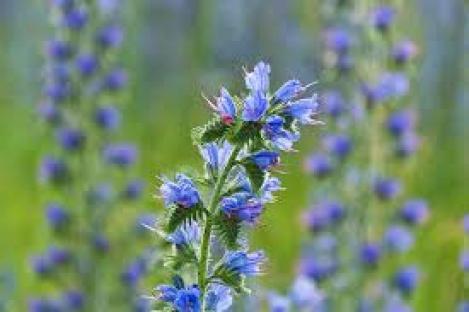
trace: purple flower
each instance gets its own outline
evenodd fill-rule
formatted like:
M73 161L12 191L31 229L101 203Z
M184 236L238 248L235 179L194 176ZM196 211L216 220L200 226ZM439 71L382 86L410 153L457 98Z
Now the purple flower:
M102 234L97 234L93 237L92 242L92 244L94 248L97 252L103 253L107 253L109 251L110 247L110 243L106 236Z
M65 182L69 176L69 171L67 165L61 160L51 156L46 156L42 161L39 172L40 181L47 182L58 184Z
M78 311L83 309L85 302L85 298L82 292L75 290L69 290L62 295L62 300L61 300L67 308L71 311Z
M178 289L175 287L171 285L159 285L159 286L155 288L155 291L159 293L158 298L160 300L164 302L168 302L170 303L174 302L174 301L177 296Z
M352 148L352 143L349 137L343 134L331 134L326 136L323 140L323 144L326 150L340 158L344 158L349 155L350 152Z
M78 150L82 148L85 142L85 137L84 133L80 130L78 129L66 128L62 128L57 131L56 136L59 143L64 149L70 151L74 151Z
M418 268L414 266L409 266L401 269L395 273L394 278L394 286L400 290L403 294L408 295L412 293L417 285L420 275Z
M382 200L389 200L395 198L401 191L401 186L399 182L397 180L389 178L379 178L374 184L373 188L376 195L376 196Z
M291 150L293 145L299 138L299 134L284 129L285 120L281 117L276 115L267 118L265 124L263 128L263 133L267 140L271 141L274 146L279 149L287 151Z
M335 274L338 268L337 261L333 260L328 257L320 258L309 256L310 257L305 257L301 260L299 269L301 274L312 279L316 282L321 282Z
M30 263L32 268L35 273L41 276L44 276L50 273L53 269L53 265L50 260L47 257L43 256L36 256L31 259Z
M59 123L61 119L61 114L59 109L53 104L47 101L46 102L40 103L38 107L38 112L41 117L47 122L54 125Z
M137 199L141 194L144 187L144 182L140 180L133 180L129 182L128 182L124 189L124 190L123 194L124 198L132 200Z
M372 23L374 27L381 31L386 31L394 20L396 12L395 11L392 7L384 5L377 7L372 13Z
M28 311L31 312L57 312L61 311L60 303L54 300L45 298L34 298L29 300L28 305Z
M237 193L228 197L224 197L221 201L220 208L223 212L226 215L230 218L234 218L251 224L256 222L263 210L263 205L261 201L248 193Z
M328 29L325 33L325 39L327 48L339 54L344 54L350 49L352 41L350 36L348 32L344 29L337 28Z
M113 106L109 105L107 106L102 106L97 109L95 113L95 121L98 126L103 129L108 130L114 130L119 126L120 122L120 113L118 109Z
M201 312L200 295L200 291L197 286L192 286L192 287L184 289L179 290L175 299L173 303L173 306L177 312Z
M46 218L49 224L54 230L58 230L62 229L67 225L70 220L70 216L66 209L60 205L55 203L52 203L47 205L46 212Z
M108 145L104 150L103 155L106 161L111 164L121 167L127 167L131 165L136 161L137 155L137 151L134 145L129 144L125 143L121 143L119 144Z
M395 62L399 64L403 64L407 62L416 56L418 51L416 46L415 43L410 40L403 40L395 45L392 50L391 55Z
M165 178L163 179L163 183L160 188L161 195L164 200L166 206L170 205L175 204L184 208L191 208L200 203L200 196L198 191L196 187L190 178L183 174L177 174L174 182L171 181Z
M407 251L411 248L414 243L414 238L411 232L402 226L396 225L391 225L387 230L384 235L384 243L387 248L392 252L397 252L401 253Z
M321 201L315 205L308 211L304 214L303 218L306 224L310 230L314 232L318 232L323 230L328 227L334 225L343 220L345 216L345 210L342 204L338 202L334 201Z
M143 234L147 232L147 227L154 227L157 221L157 219L155 215L154 214L150 214L146 213L148 214L142 214L138 216L137 217L135 221L135 228L137 233L139 234Z
M79 55L76 60L76 67L78 71L82 76L87 77L88 77L94 74L97 70L99 65L98 60L93 54L82 54L84 55Z
M143 275L146 271L146 263L140 259L137 259L131 263L125 268L121 274L121 279L124 284L131 287L135 287Z
M324 112L331 116L331 117L336 118L338 117L344 112L346 104L344 99L340 92L335 90L331 91L329 91L324 93L322 97L323 101L322 100Z
M399 212L400 218L406 222L412 225L418 225L423 223L427 220L429 215L427 203L421 199L412 199L405 202Z
M82 29L86 24L88 20L88 16L87 12L83 9L79 8L81 9L73 9L69 11L65 14L63 18L63 22L64 26L73 30L78 31Z
M391 114L387 121L387 127L390 133L395 136L398 137L409 131L414 129L415 125L415 115L413 111L407 110L401 110L395 112Z
M181 226L172 233L167 236L166 240L177 247L182 247L194 244L196 244L200 241L201 233L200 228L196 222L191 222L190 224L186 224Z
M396 144L396 151L395 151L397 156L403 158L408 157L415 153L418 149L420 145L420 138L416 133L412 131L408 131L401 136Z
M223 264L224 268L236 274L242 275L248 277L256 276L262 273L261 265L265 262L265 255L263 251L258 251L249 253L242 251L233 251L227 253L224 257Z
M48 97L55 103L59 103L63 102L66 98L70 96L70 87L66 82L56 81L57 82L52 82L45 86L44 89L44 94Z
M124 36L123 30L119 25L115 24L110 24L98 30L96 37L96 41L101 47L105 49L112 48L116 48L120 46L123 40Z
M128 79L127 74L124 69L117 68L115 69L114 69L105 76L103 82L103 88L109 91L117 91L121 89L126 86Z
M318 111L317 95L313 95L311 98L303 99L296 101L291 103L285 107L285 113L290 116L299 121L302 125L313 124L320 124L320 122L312 118L312 117L316 115Z
M228 311L232 305L233 301L230 288L223 285L217 284L210 284L210 285L207 291L206 298L206 307L208 311L215 312L221 312Z
M460 257L460 265L461 269L465 272L469 272L469 250L464 250L466 251L463 251Z
M381 250L378 244L370 242L364 244L360 247L359 256L361 261L364 265L371 266L376 266L381 257Z
M211 171L214 176L218 173L218 171L224 168L233 149L233 147L229 142L224 142L221 146L216 143L209 143L204 145L200 148L200 152L206 164L207 168Z
M290 293L290 297L295 306L296 306L302 311L316 311L323 301L324 299L324 294L318 289L314 283L304 276L298 276L295 280L292 286Z
M246 72L245 79L246 87L254 94L258 93L262 94L266 94L269 89L270 78L269 77L271 69L270 70L270 65L261 61L254 68L252 72Z
M227 125L231 125L234 121L236 117L237 111L237 109L233 99L226 88L221 88L220 93L220 95L217 99L217 105L216 109L219 114L221 119L223 123Z
M262 150L250 156L251 160L263 171L267 171L274 167L278 165L280 160L279 155L280 154L274 151Z
M331 173L333 169L333 165L329 157L323 154L317 153L311 155L306 159L305 164L305 170L319 178L325 177Z
M260 91L253 91L253 93L245 99L244 104L244 108L242 113L242 117L244 121L259 121L263 117L267 110L269 105L268 101L264 93Z
M269 307L269 311L272 312L289 312L290 310L290 301L288 297L282 296L276 293L269 293L267 297L267 299Z
M52 59L61 61L66 60L71 57L73 53L73 49L69 42L57 39L52 39L47 42L45 47L45 51L47 56Z
M273 100L275 102L281 102L285 103L293 99L305 91L307 87L303 86L299 80L290 80L286 82L274 93Z
M52 266L61 265L67 264L70 261L72 256L69 250L62 248L54 246L49 247L49 248L47 252L47 256Z

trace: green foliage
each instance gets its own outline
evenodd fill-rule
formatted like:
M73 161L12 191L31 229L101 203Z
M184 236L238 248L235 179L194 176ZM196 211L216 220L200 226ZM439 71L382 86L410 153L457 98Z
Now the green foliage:
M180 206L174 206L168 209L169 212L166 231L171 232L175 231L179 226L185 225L189 225L193 222L202 220L207 213L206 209L201 202L193 207L187 208Z
M194 145L200 145L212 142L217 141L223 138L229 128L230 127L223 123L222 122L219 117L215 117L210 121L206 125L197 127L192 130L192 137Z
M251 159L247 158L240 162L244 167L249 178L254 192L258 192L259 190L262 186L264 182L266 176L266 172L265 172L258 167Z
M241 221L234 218L230 218L222 213L217 214L219 215L214 216L213 221L213 227L214 231L221 242L225 245L227 249L235 249L239 247L239 238L241 230Z
M260 131L262 126L260 123L254 122L243 122L240 120L238 120L235 125L231 127L227 135L227 139L233 144L238 145L261 139L260 135Z
M239 274L228 269L222 265L219 265L215 270L213 274L210 278L213 281L220 281L227 286L235 290L235 292L239 294L245 292L249 292L249 289L245 287L245 282L243 277Z
M164 266L168 267L174 270L179 270L185 265L194 264L192 265L197 265L198 260L196 252L192 246L182 246L181 248L177 248L173 254L166 257L164 261Z

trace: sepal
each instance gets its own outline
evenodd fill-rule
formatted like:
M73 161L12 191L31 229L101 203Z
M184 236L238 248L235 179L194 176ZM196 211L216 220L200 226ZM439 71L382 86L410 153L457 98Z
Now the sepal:
M200 201L199 203L194 206L190 208L186 208L181 206L174 205L170 207L168 214L167 224L166 228L166 232L172 232L176 230L180 226L190 225L195 222L202 220L208 213L207 209L203 205Z

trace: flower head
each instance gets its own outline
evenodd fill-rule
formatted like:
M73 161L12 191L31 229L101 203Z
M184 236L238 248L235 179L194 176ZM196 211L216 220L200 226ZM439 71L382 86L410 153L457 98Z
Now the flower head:
M376 195L379 199L384 200L389 200L395 198L401 191L401 185L398 180L397 180L390 178L379 178L379 179L375 181L373 188Z
M390 133L395 136L398 137L411 130L415 128L415 115L412 111L408 110L402 110L394 112L388 119L387 122L387 127Z
M128 77L126 71L120 68L116 68L111 71L104 77L103 84L103 88L106 90L113 92L117 91L121 89L126 86L128 79Z
M38 107L38 114L47 122L53 125L55 125L59 123L62 117L61 113L57 106L52 103L51 103L47 101L40 103Z
M269 307L269 311L272 312L289 312L290 310L291 303L288 297L282 296L276 293L269 293L267 297L267 299Z
M405 228L405 227L397 225L391 225L387 230L384 235L384 242L387 248L392 252L404 252L410 249L414 242L414 238L410 231Z
M465 272L469 272L469 250L465 250L461 253L460 260L460 265L461 269Z
M331 28L326 31L325 35L325 39L327 48L333 51L338 54L344 54L350 49L352 42L350 35L345 29L337 28Z
M415 43L410 40L404 40L402 41L397 43L393 48L391 54L392 57L397 64L403 64L414 58L417 54L418 50L416 45L415 44Z
M352 149L352 143L349 137L343 134L331 134L326 136L325 136L323 140L323 144L326 150L331 153L340 158L344 158L349 155Z
M160 188L161 196L163 197L166 206L173 204L186 208L190 208L196 205L200 202L200 196L198 191L196 187L190 178L183 174L177 174L174 182L166 179L165 178L163 183Z
M312 118L318 113L318 108L317 95L313 95L311 98L301 99L294 102L288 104L285 108L285 113L290 116L299 121L302 125L313 124L319 124L320 122Z
M82 8L74 8L67 12L63 17L63 22L64 26L72 30L77 31L78 31L84 28L88 21L88 13Z
M85 297L83 293L77 290L68 290L62 294L61 299L65 307L71 311L77 311L82 310L85 304Z
M206 297L206 306L208 311L213 312L221 312L228 311L232 305L233 301L230 288L223 285L217 284L211 284L207 292Z
M278 165L280 160L278 152L266 150L262 150L250 156L251 160L263 171L267 171L274 167Z
M372 13L372 22L374 27L381 31L386 31L394 20L396 12L395 11L392 7L384 5L377 7Z
M104 149L103 153L104 159L109 163L121 167L127 167L133 164L137 157L137 151L134 145L125 143L118 144L113 144L109 145Z
M243 275L247 277L250 277L262 274L262 265L265 261L265 255L263 251L258 251L250 253L243 251L233 251L227 253L224 257L223 266L228 270L237 274Z
M119 111L116 107L109 105L105 106L98 107L95 113L95 121L98 126L103 129L108 130L114 130L119 126L120 122L120 113Z
M305 309L305 311L311 311L316 310L319 305L323 302L324 298L324 294L318 289L314 283L310 281L307 277L299 275L296 279L293 285L290 293L290 297L292 301L295 305L301 309Z
M424 223L428 219L429 213L427 204L424 200L420 199L413 199L405 202L401 208L399 212L399 217L406 222L412 225L418 225Z
M124 189L122 194L124 198L131 200L136 199L140 196L144 188L145 184L142 180L138 179L136 179L127 183Z
M217 110L223 123L229 125L233 123L236 116L237 112L236 106L233 99L226 88L222 88L220 91L220 95L217 99Z
M306 89L299 80L290 80L286 82L274 93L273 101L276 102L281 102L285 103L293 99L305 91Z
M268 92L269 88L270 79L269 77L271 69L270 70L270 65L261 61L254 68L252 72L247 72L245 78L246 87L253 93L257 93L259 92L264 94Z
M76 62L76 67L78 71L81 75L85 77L89 77L95 73L97 71L99 63L97 57L92 54L82 54L77 57Z
M181 247L198 243L201 235L199 225L195 222L191 222L190 224L186 224L181 226L172 233L167 236L166 239L169 242L173 244L177 247Z
M269 102L264 93L260 91L253 91L253 93L246 98L244 102L244 108L242 113L242 117L244 121L259 121L263 117L267 110L269 106Z
M51 59L61 61L66 60L72 56L73 54L73 50L72 46L69 42L57 39L52 39L47 42L45 46L45 52L47 56Z
M381 249L379 245L375 243L370 242L363 244L360 248L359 255L361 262L365 265L372 266L376 266L381 257Z
M311 173L315 175L316 177L321 178L326 176L330 174L333 170L333 164L331 160L327 155L320 153L314 153L316 154L312 154L306 159L305 163L305 167L306 171Z
M244 221L251 224L256 222L263 210L263 205L261 201L257 198L248 193L237 193L228 197L224 197L221 201L220 206L224 214L231 218L236 218L239 220Z
M417 285L420 275L418 268L414 266L408 266L410 267L405 267L396 272L394 276L394 286L398 288L401 292L407 295L413 292L413 291Z
M115 24L109 24L98 30L96 37L96 41L101 47L105 49L112 48L117 48L122 43L124 36L123 30L119 25Z
M325 92L322 96L323 102L322 100L322 104L324 112L334 118L336 118L340 116L344 112L345 108L346 105L345 100L339 91L333 90L331 91Z
M264 135L275 147L279 149L288 151L292 149L293 144L299 139L299 134L288 130L284 129L285 120L281 117L276 115L267 118L263 130Z
M46 217L48 222L51 227L55 230L63 229L68 223L70 219L70 216L66 209L60 205L55 203L50 203L52 204L47 205L46 212Z
M73 151L81 149L84 145L85 141L85 135L82 131L78 129L68 128L62 128L57 131L57 132L56 136L59 143L62 147L64 149L69 151Z
M397 156L403 158L408 157L415 153L418 149L421 141L419 136L414 132L413 131L409 131L405 133L398 139L398 140L396 144L396 149L395 151Z
M69 170L66 164L61 160L57 158L50 156L46 156L43 160L40 167L39 174L40 180L46 182L50 182L55 184L59 184L64 182L68 179L69 175Z

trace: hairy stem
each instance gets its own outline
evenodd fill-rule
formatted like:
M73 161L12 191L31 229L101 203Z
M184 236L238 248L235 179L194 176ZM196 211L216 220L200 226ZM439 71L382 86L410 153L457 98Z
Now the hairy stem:
M208 210L209 214L205 221L199 259L198 270L198 284L201 290L201 300L202 312L205 311L205 301L204 299L207 286L207 275L210 241L212 226L211 216L215 211L219 202L222 190L228 175L235 163L237 157L241 149L241 146L236 146L233 150L227 163L222 171L219 175L209 203Z

